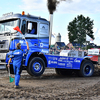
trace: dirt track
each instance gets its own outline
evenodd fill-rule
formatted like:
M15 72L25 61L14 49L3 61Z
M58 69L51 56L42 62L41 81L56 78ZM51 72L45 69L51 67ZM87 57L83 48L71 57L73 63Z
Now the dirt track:
M23 71L22 74L21 78L20 83L21 88L19 89L15 89L13 88L14 84L14 81L13 83L9 83L8 73L4 70L0 70L0 100L19 100L17 99L22 100L95 100L100 100L100 73L98 69L96 71L93 77L87 77L89 78L83 77L73 76L65 77L57 76L55 72L55 70L51 69L46 69L45 73L40 77L36 78L37 77L33 77L29 75L28 75L26 71ZM14 77L13 75L12 77Z

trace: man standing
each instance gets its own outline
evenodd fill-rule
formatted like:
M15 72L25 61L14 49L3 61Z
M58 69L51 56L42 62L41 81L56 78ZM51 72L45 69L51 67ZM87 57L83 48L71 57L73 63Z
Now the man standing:
M13 57L13 68L15 76L15 84L14 88L19 88L20 75L22 71L22 63L23 55L23 51L21 49L21 44L19 43L17 43L16 47L18 48L14 51L13 52L10 56L10 58L8 62L8 65L6 66L10 67L10 63ZM28 42L26 42L27 46L27 50L29 50L29 47Z

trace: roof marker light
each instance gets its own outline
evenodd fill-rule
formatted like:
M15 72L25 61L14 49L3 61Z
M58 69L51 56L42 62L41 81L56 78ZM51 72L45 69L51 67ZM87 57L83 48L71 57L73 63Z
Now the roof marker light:
M25 13L26 12L22 11L22 15L25 15Z

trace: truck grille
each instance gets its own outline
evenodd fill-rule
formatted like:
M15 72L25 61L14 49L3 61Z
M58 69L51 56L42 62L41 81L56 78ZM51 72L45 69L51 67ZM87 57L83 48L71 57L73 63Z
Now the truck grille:
M3 50L8 50L9 46L9 44L8 40L0 40L0 51Z
M0 53L0 60L5 60L6 58L6 53Z

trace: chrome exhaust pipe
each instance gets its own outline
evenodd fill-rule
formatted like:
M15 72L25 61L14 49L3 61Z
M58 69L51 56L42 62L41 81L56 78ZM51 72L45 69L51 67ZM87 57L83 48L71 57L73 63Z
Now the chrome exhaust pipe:
M51 45L51 39L52 33L53 21L53 14L50 14L50 27L49 40L49 49Z

